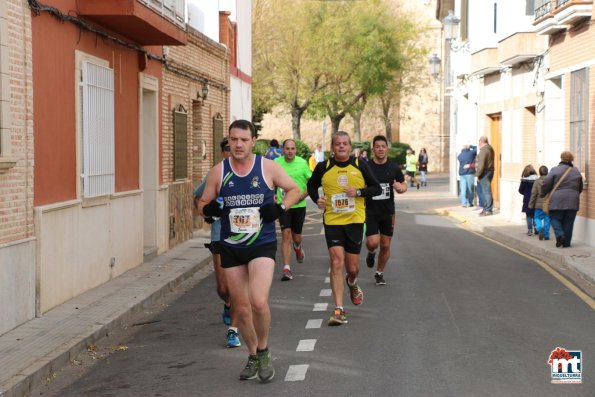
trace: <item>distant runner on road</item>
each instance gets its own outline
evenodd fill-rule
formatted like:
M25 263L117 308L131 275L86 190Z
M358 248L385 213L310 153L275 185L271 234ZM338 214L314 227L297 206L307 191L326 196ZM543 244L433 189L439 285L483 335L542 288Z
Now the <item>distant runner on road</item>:
M382 188L382 194L366 198L366 244L368 252L366 259L366 263L369 268L374 268L376 250L380 245L380 253L378 259L377 270L374 277L376 285L385 285L384 270L390 256L390 247L395 225L395 214L394 191L401 194L407 191L407 184L400 168L396 163L388 160L388 144L386 136L378 135L373 138L373 144L372 148L374 155L373 159L368 163L374 175L378 180Z
M288 139L283 142L282 147L284 155L275 159L298 186L301 192L300 201L287 210L279 219L280 227L282 231L282 257L284 266L281 281L287 281L292 280L293 276L290 265L291 259L291 251L293 247L298 264L305 260L305 252L302 246L302 230L306 214L306 203L304 199L308 196L307 187L307 182L312 174L306 160L296 155L297 146L293 139ZM277 202L281 203L285 195L284 189L277 188Z

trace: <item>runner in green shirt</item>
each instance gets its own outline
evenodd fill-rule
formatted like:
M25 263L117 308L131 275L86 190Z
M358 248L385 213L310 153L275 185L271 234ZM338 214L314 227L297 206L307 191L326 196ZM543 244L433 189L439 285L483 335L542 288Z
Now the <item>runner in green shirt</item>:
M296 155L296 142L292 139L288 139L283 142L282 148L284 155L273 160L280 164L287 174L293 179L300 189L302 193L300 201L285 212L279 219L280 226L282 230L282 255L284 266L281 281L288 281L293 278L290 266L292 242L297 262L302 263L305 257L305 253L301 245L302 241L302 228L304 223L306 211L307 183L312 174L307 161ZM277 189L277 202L281 202L284 196L283 189Z

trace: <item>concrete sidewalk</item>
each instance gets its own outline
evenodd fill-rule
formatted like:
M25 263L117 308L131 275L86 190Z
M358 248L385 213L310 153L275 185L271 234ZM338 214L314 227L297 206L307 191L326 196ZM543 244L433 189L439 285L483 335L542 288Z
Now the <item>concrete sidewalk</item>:
M210 272L211 254L202 244L210 241L210 233L202 232L192 239L102 285L91 290L10 331L0 337L0 397L28 396L33 387L40 384L54 372L65 366L90 345L124 323L133 316L163 296L185 280L193 276L206 277Z
M436 210L440 214L450 216L460 221L460 225L468 229L482 234L506 246L517 250L540 260L570 281L591 298L591 302L595 297L595 247L573 241L571 247L558 249L555 245L555 237L552 228L549 241L540 241L537 236L526 236L526 226L513 223L503 218L496 212L493 216L481 217L474 207L466 208L456 206ZM591 307L595 310L592 303Z

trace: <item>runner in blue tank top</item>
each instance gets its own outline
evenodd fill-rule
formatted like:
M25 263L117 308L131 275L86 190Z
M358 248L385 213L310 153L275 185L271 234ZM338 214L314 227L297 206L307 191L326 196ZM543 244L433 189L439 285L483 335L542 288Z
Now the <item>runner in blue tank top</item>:
M251 122L244 120L236 120L229 127L229 141L232 157L215 165L208 176L205 188L198 205L199 211L203 216L221 217L221 259L231 296L232 317L237 318L240 330L249 351L248 363L240 374L240 380L259 378L263 382L269 382L275 374L268 346L268 334L271 322L271 316L268 301L274 270L277 245L274 222L286 209L297 203L301 195L300 189L279 164L252 153L256 140L256 132ZM286 193L281 204L274 203L274 187L281 187ZM223 198L223 209L217 200L218 196Z
M229 159L223 160L223 167L222 182L220 186L219 196L224 198L223 214L221 218L221 235L227 237L220 242L227 247L246 248L276 243L276 236L275 223L266 223L261 221L259 214L259 208L265 204L274 202L274 192L268 185L263 175L262 166L264 158L259 155L254 155L251 171L246 175L240 177L233 169Z

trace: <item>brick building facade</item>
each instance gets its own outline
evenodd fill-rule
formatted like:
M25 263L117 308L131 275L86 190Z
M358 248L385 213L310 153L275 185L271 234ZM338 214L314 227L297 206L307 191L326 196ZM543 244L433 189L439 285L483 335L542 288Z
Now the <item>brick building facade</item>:
M33 125L31 46L31 19L26 0L3 0L0 4L0 334L35 316L35 246L33 215Z
M188 26L189 37L187 46L168 48L167 53L167 62L164 69L162 107L162 180L169 188L169 241L170 247L191 238L193 229L202 225L202 220L194 216L192 197L192 193L214 164L215 158L220 152L219 143L226 134L229 123L229 53L225 47ZM184 142L177 138L176 124L175 119L176 115L184 120L186 144L184 154ZM185 161L186 173L175 166L179 163ZM206 100L203 92L206 86L207 92Z

